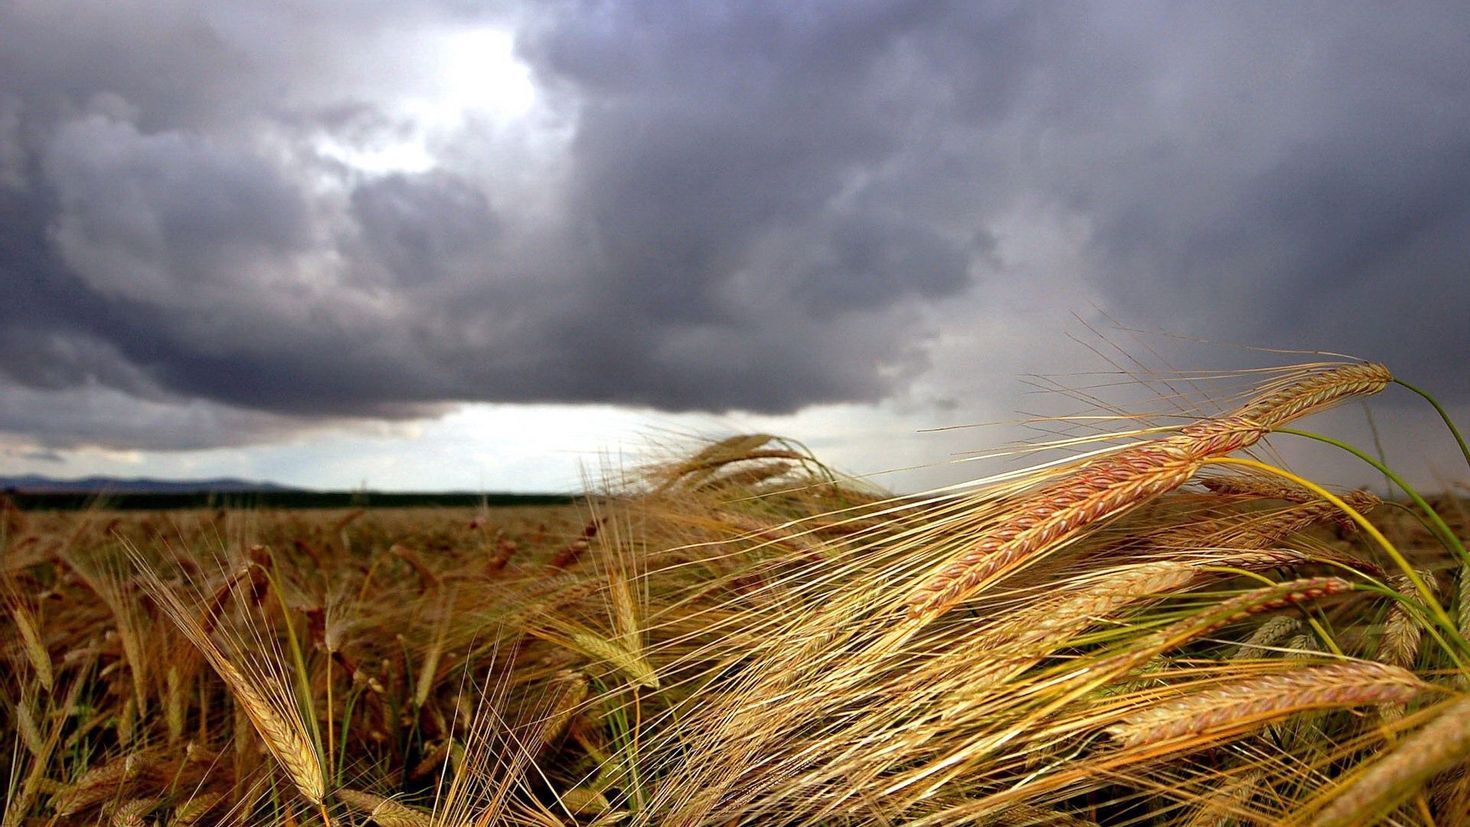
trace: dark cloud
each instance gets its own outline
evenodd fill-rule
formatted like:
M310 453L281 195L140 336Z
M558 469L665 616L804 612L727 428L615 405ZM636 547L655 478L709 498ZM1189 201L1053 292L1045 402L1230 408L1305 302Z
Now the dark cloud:
M460 400L610 402L679 410L786 412L819 402L890 399L926 372L955 318L983 323L997 288L1026 291L1014 217L1025 208L1068 216L1081 264L1074 280L1125 322L1264 345L1333 348L1388 361L1463 396L1462 360L1470 351L1470 93L1469 12L1443 7L1144 7L913 3L559 3L480 9L424 2L267 12L222 0L212 4L9 6L0 11L0 279L11 299L0 307L0 429L47 443L179 448L271 438L314 421L429 416ZM487 25L516 29L516 49L541 97L524 119L433 112L445 36ZM369 161L408 143L428 160L375 169ZM119 419L125 399L153 413ZM47 401L73 410L48 420Z

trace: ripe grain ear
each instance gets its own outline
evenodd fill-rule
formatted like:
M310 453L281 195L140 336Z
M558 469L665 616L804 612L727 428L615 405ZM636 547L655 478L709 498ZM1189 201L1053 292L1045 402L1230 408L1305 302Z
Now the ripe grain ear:
M431 814L378 795L343 787L335 792L336 797L353 809L365 814L380 827L442 827L435 822Z
M52 691L54 678L52 662L39 630L39 624L29 608L23 602L16 600L11 603L10 609L22 641L25 654L43 688L48 694Z
M1440 705L1434 718L1419 731L1395 744L1386 755L1370 763L1365 769L1326 793L1327 802L1309 822L1314 827L1347 827L1367 823L1415 793L1423 783L1438 773L1470 759L1470 698L1461 698Z

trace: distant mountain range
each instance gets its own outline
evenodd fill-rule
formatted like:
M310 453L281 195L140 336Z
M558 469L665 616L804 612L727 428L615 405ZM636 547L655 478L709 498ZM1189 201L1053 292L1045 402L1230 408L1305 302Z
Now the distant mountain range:
M188 480L170 480L147 478L126 478L99 476L71 479L59 479L38 475L0 476L0 491L14 491L26 493L107 493L116 494L161 493L169 494L207 492L212 493L231 493L290 492L303 490L271 483L244 480L236 478L219 478Z

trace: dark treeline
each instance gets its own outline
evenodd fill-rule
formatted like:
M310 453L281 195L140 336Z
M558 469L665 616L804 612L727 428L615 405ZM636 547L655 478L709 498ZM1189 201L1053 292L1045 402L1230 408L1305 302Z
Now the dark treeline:
M5 491L0 497L22 510L78 510L92 508L120 510L154 510L216 508L304 508L478 507L541 506L570 504L578 499L575 495L449 492L444 493L318 492L296 491L249 492L132 492L111 494L94 492L29 492Z

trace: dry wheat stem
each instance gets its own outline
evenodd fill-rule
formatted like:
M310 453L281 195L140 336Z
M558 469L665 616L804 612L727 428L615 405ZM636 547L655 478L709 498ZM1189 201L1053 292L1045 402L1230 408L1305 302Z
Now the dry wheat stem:
M1151 706L1106 729L1107 733L1124 748L1134 748L1207 733L1242 732L1302 711L1409 702L1428 686L1406 669L1365 661L1309 668L1283 674L1249 678L1207 690L1192 692Z
M1223 549L1212 554L1200 555L1198 559L1152 561L1121 567L1096 582L1055 600L1042 602L1006 621L987 645L1011 647L1045 643L1050 649L1064 644L1069 636L1094 623L1115 616L1119 611L1148 598L1163 598L1198 582L1206 569L1238 569L1254 571L1298 564L1305 559L1298 553L1287 550L1244 552Z
M1378 661L1402 667L1412 666L1419 650L1423 630L1414 615L1402 601L1395 601L1389 610L1379 645ZM1404 576L1394 576L1389 584L1406 599L1413 599L1415 592L1412 582ZM1433 573L1421 572L1419 576L1427 582L1433 582Z
M182 737L186 722L185 694L184 677L178 663L169 663L165 675L165 720L169 743L175 745Z
M1132 643L1127 650L1085 670L1093 675L1095 685L1148 661L1153 656L1252 616L1350 591L1354 588L1352 582L1336 577L1315 577L1294 580L1262 587L1240 594L1152 633Z
M1210 546L1240 549L1263 549L1278 544L1292 535L1318 524L1332 520L1352 531L1358 527L1331 502L1320 501L1259 514L1237 514L1205 520L1154 534L1153 544L1166 549L1178 549ZM1367 492L1348 492L1341 498L1360 515L1371 510L1382 502ZM1352 561L1355 567L1365 565L1357 561Z
M1198 483L1216 494L1223 496L1248 498L1252 500L1274 499L1301 504L1315 502L1319 499L1309 490L1271 478L1263 478L1256 475L1238 475L1233 475L1203 478Z
M572 670L560 670L551 680L548 687L548 692L554 699L546 718L540 740L543 745L549 745L556 741L566 729L571 720L581 709L589 694L589 685L586 675Z
M323 769L316 750L304 735L301 726L290 723L287 716L266 698L234 664L220 655L206 651L206 656L228 686L243 711L273 756L278 760L300 792L314 804L321 805L326 793Z
M1457 628L1463 638L1470 640L1470 563L1462 563L1456 572ZM1470 688L1470 670L1462 670L1455 675L1455 683L1462 689Z
M18 790L15 785L16 777L12 774L7 787L7 798L0 823L0 827L18 827L22 824L36 797L45 783L49 762L60 740L63 727L76 708L83 687L88 686L87 681L79 679L73 681L59 709L59 713L43 743L41 754L33 758L28 771L20 782ZM11 771L18 771L18 766Z
M1053 809L1045 808L1022 802L1005 807L1000 813L982 819L979 823L987 827L1099 827L1096 822Z
M48 751L45 740L41 735L27 703L23 702L14 705L18 733L27 751L37 758L41 758L46 755Z

